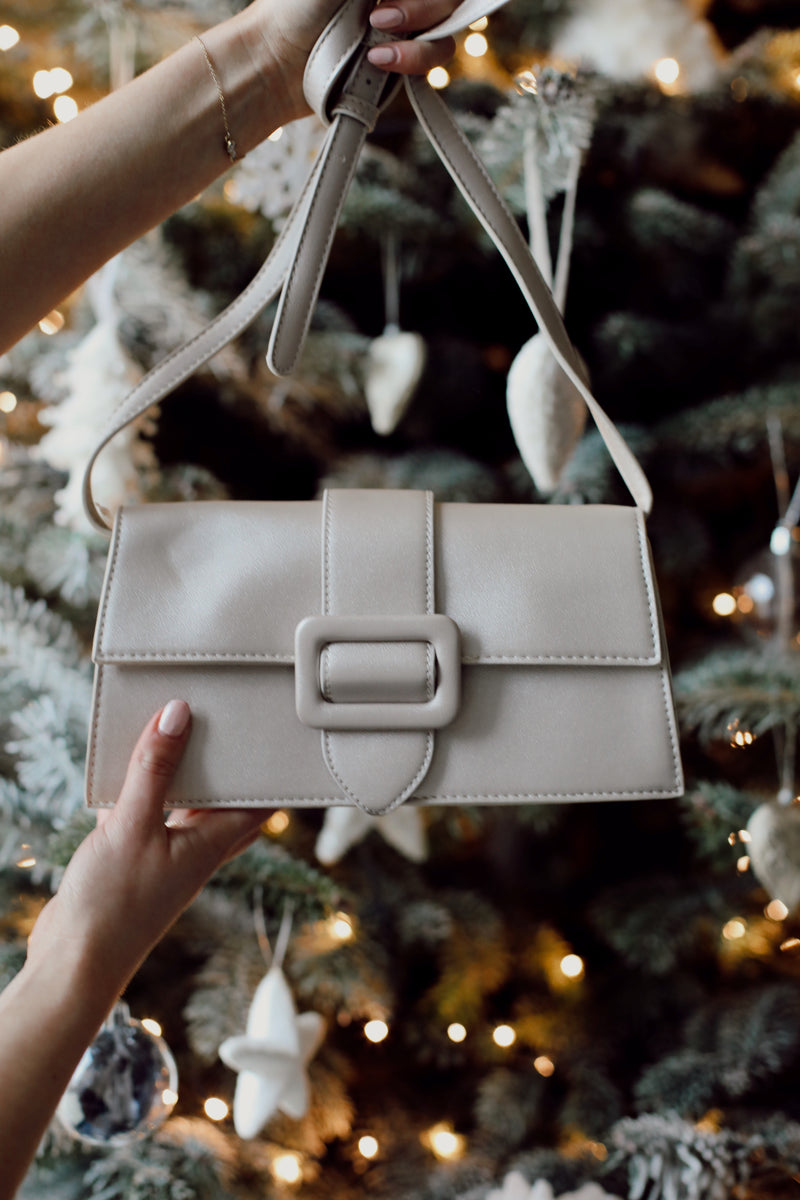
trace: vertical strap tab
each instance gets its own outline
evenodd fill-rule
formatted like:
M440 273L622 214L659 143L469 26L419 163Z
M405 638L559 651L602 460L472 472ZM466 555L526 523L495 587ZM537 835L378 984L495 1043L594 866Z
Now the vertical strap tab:
M341 490L325 492L322 513L322 612L327 616L421 616L435 612L433 500L431 492L380 490ZM418 787L430 766L435 738L432 731L398 731L389 729L363 732L322 730L322 753L331 775L348 798L371 815L383 814L403 803ZM435 685L435 659L431 648L427 658L427 692L432 696ZM330 669L337 648L329 647L326 669Z

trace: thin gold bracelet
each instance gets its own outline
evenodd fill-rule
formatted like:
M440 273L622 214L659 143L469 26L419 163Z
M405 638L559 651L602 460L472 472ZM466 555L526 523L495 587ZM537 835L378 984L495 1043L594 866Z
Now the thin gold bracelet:
M201 46L209 70L216 88L222 114L225 135L224 140L224 146L232 165L238 161L236 145L231 133L223 90L205 44L199 35L194 36Z

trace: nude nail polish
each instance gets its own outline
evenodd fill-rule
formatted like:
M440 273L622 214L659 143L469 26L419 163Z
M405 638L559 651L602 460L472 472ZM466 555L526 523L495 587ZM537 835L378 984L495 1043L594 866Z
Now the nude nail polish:
M158 731L163 735L174 737L179 737L185 732L190 718L190 710L188 705L184 700L172 699L163 707L158 723Z

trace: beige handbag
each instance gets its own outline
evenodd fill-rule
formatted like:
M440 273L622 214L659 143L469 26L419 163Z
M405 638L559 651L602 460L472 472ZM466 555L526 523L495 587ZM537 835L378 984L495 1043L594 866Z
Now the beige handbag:
M382 814L407 801L428 804L611 800L679 796L683 786L668 662L645 526L652 496L640 466L585 384L581 363L519 229L437 94L420 78L405 83L421 123L454 178L507 261L557 359L583 396L636 506L563 506L436 503L429 492L329 490L318 502L207 502L123 507L116 515L94 646L95 683L87 769L87 800L92 807L114 804L131 750L147 719L171 697L185 697L193 711L193 733L167 802L173 807L358 805L371 814ZM364 139L395 84L369 66L364 54L367 4L346 0L311 54L305 80L308 100L331 126L306 188L267 262L246 291L197 338L157 366L127 399L91 459L83 488L87 511L99 529L109 528L91 493L91 468L101 449L120 429L168 393L247 325L282 290L269 361L276 373L290 373L305 336L336 223ZM466 0L447 23L424 36L443 37L500 4Z

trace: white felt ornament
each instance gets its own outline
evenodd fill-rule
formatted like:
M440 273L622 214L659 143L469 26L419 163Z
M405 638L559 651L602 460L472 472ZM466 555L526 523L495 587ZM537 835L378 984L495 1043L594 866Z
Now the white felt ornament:
M420 334L401 330L395 326L387 326L382 334L371 342L367 351L364 388L372 426L376 433L384 436L393 432L405 413L421 377L427 357L425 342Z
M333 806L326 810L325 819L316 843L315 852L319 861L327 865L338 862L350 848L365 837L371 830L375 830L395 849L413 862L421 862L427 857L427 844L425 830L419 809L412 806L403 806L383 816L377 817L370 816L355 806Z
M773 899L781 900L791 912L800 904L800 804L792 802L785 804L776 800L760 805L751 815L747 828L750 838L748 849L750 864L757 878Z
M588 1182L578 1189L556 1197L551 1184L545 1180L537 1180L531 1185L519 1171L512 1171L506 1176L500 1189L495 1189L489 1192L486 1200L620 1200L606 1192L596 1183Z
M84 513L81 494L83 472L97 439L97 432L141 377L141 370L126 353L118 337L117 329L120 313L112 297L118 262L115 258L87 283L87 291L98 323L69 354L63 380L67 395L58 405L44 410L39 419L51 429L39 442L36 454L56 468L68 472L69 478L64 488L56 493L56 522L87 533L92 529ZM111 511L140 494L137 466L150 466L154 464L153 450L139 439L140 422L122 433L101 453L95 472L94 489L102 505Z
M543 336L537 333L522 346L509 369L506 393L509 421L521 457L539 491L546 494L555 490L561 473L583 432L587 414L585 403L575 387L555 360ZM578 150L573 153L567 180L555 280L552 275L543 186L538 162L537 131L533 121L526 131L524 153L526 203L533 255L546 282L552 287L556 303L563 312L566 293L577 187L581 156Z
M298 1015L282 966L291 927L291 910L286 907L271 966L256 990L249 1012L245 1035L227 1038L219 1048L219 1056L225 1064L238 1073L233 1112L235 1131L244 1139L254 1138L278 1110L297 1120L306 1114L309 1102L309 1088L306 1067L321 1043L325 1029L324 1017L312 1011ZM259 888L255 915L262 951L268 948Z
M314 114L281 128L252 150L238 165L228 181L225 194L228 199L250 211L259 211L279 226L290 211L300 193L326 134L326 128Z
M399 322L399 269L396 239L392 233L384 236L382 257L384 290L385 327L382 334L371 342L367 350L364 366L364 390L372 427L380 436L387 436L394 431L404 415L415 392L425 367L427 352L425 341L420 334L401 330Z
M614 79L633 80L651 75L656 62L671 57L679 64L678 84L681 90L702 90L713 85L720 71L720 57L710 25L702 19L697 19L683 0L585 0L561 28L554 41L551 52L555 58L585 64Z

